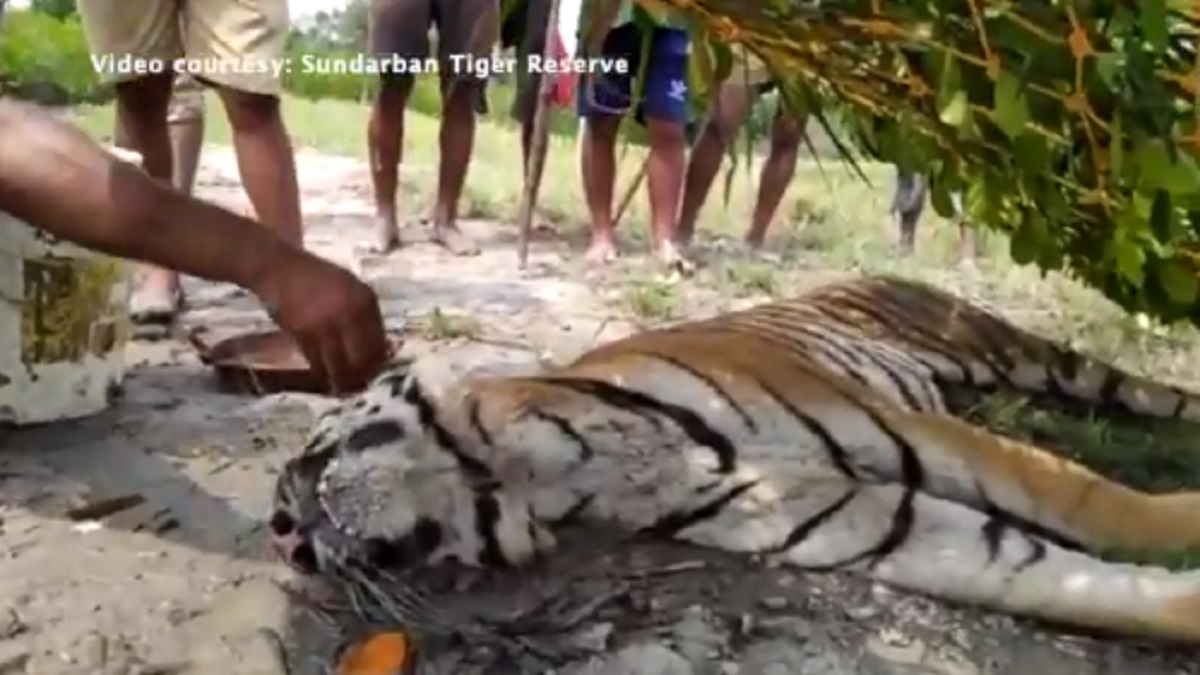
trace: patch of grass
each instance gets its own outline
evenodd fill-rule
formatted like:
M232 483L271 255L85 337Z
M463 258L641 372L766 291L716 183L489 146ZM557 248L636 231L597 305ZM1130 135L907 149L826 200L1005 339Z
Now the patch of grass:
M747 259L735 259L721 266L721 272L724 284L735 296L740 297L763 294L770 296L779 295L781 290L778 267L767 262Z
M994 394L981 397L965 416L999 433L1031 442L1056 451L1060 455L1081 462L1101 474L1145 491L1159 493L1187 489L1200 485L1200 448L1195 441L1199 430L1195 423L1175 420L1155 420L1118 413L1109 413L1088 409L1070 410L1050 402L1023 396ZM1136 455L1138 462L1129 461Z
M418 332L422 338L431 341L447 341L457 339L476 339L482 334L483 328L479 321L473 317L465 315L455 315L445 313L436 306L415 322Z
M1083 407L1068 408L1053 402L1032 397L1004 394L979 395L971 392L955 392L955 407L969 420L1000 434L1028 442L1085 465L1101 475L1146 492L1160 494L1200 487L1200 447L1195 443L1200 427L1196 423L1176 420L1156 420L1119 413L1103 412ZM1176 569L1200 568L1200 545L1176 552L1148 554L1144 552L1113 549L1102 552L1108 559L1153 564Z
M682 306L677 284L659 280L637 280L628 284L625 290L625 300L631 311L640 318L650 322L658 322L669 321L680 317Z

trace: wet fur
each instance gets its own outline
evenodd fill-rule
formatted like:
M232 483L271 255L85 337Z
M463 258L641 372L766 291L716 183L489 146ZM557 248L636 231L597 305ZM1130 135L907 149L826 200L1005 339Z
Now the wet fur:
M1054 345L958 298L919 283L887 277L868 277L819 288L794 300L639 334L593 349L568 366L534 376L469 378L437 393L419 366L403 365L380 377L364 395L322 418L305 453L285 467L276 499L276 518L291 518L316 551L308 572L351 560L371 566L407 567L454 559L479 566L516 566L554 547L556 523L568 518L609 519L636 530L737 552L766 555L807 570L849 570L932 596L1119 633L1200 642L1200 574L1107 562L1087 552L1113 546L1147 551L1180 549L1200 544L1200 493L1146 496L1041 449L991 434L947 414L941 389L949 384L1039 392L1159 417L1200 418L1200 398ZM331 529L354 546L334 545L320 533Z

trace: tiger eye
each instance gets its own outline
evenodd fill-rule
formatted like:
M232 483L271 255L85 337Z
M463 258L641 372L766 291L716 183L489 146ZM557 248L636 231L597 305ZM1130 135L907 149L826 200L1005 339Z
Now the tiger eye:
M430 553L434 550L442 543L443 537L443 531L441 525L432 519L426 518L421 518L415 523L413 534L414 542L418 555L425 555Z
M381 568L401 568L407 565L410 557L401 540L396 540L379 537L372 537L363 542L364 550L367 561L371 566Z

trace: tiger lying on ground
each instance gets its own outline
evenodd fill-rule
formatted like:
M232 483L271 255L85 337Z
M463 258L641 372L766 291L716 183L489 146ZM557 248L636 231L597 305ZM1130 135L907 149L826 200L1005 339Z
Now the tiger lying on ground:
M1127 488L1039 448L989 433L948 415L941 388L949 383L1047 393L1160 417L1200 419L1198 395L1130 374L1040 338L958 298L921 283L888 277L869 277L821 287L796 299L641 333L598 347L568 365L535 376L466 378L436 398L411 363L383 374L359 397L322 416L303 454L287 463L279 480L270 525L277 547L291 564L306 573L324 573L339 561L399 569L451 559L478 566L515 566L555 547L555 527L569 518L609 519L628 528L726 550L775 557L804 570L853 570L898 587L1003 611L1132 635L1200 642L1200 574L1104 561L1088 552L1112 546L1153 552L1200 545L1200 493L1149 495Z

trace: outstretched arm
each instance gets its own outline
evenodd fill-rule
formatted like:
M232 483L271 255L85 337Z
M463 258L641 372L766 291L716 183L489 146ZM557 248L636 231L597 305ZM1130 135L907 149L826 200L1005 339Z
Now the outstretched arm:
M82 133L32 107L10 101L0 103L0 209L64 239L101 252L152 263L210 280L229 282L255 291L271 262L288 253L286 245L265 228L218 207L190 199L166 185L150 178L136 167L112 157Z
M316 370L330 379L336 392L357 390L381 368L388 354L378 300L371 289L349 272L280 239L270 230L225 209L193 199L146 175L136 167L112 157L80 132L33 108L10 102L0 102L0 210L74 243L112 255L139 260L211 280L229 282L250 290L262 300L279 326L294 336Z

